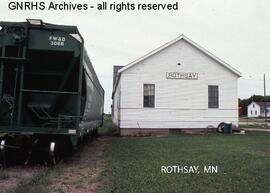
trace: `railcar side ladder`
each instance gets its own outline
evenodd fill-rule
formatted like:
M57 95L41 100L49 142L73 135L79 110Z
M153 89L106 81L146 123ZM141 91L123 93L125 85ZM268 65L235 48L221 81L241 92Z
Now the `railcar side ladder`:
M10 125L11 127L16 126L14 125L18 126L21 124L21 120L22 98L22 93L21 91L23 87L24 75L24 65L27 60L26 57L27 43L28 33L28 29L24 29L26 30L26 37L18 42L16 38L15 40L14 38L14 45L11 45L17 48L17 53L13 53L12 56L7 55L6 52L6 46L8 45L3 44L2 46L2 50L0 58L0 102L1 104L4 102L10 105L11 114ZM4 78L11 78L9 77L3 77L8 75L4 75L6 66L10 64L10 62L14 62L15 66L15 79L14 83L13 96L5 96L4 89ZM5 26L2 33L7 33L7 30Z

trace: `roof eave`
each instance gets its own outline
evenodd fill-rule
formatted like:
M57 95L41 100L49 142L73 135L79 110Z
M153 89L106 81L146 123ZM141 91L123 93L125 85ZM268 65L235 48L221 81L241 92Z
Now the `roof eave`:
M217 62L221 64L222 66L226 68L233 73L239 77L239 78L242 77L242 74L237 70L225 62L214 55L210 52L204 48L200 46L196 43L194 42L183 34L182 35L175 39L161 46L145 55L130 63L118 71L121 72L122 72L130 68L140 62L144 60L161 51L166 48L183 39L204 53L208 56L213 59Z

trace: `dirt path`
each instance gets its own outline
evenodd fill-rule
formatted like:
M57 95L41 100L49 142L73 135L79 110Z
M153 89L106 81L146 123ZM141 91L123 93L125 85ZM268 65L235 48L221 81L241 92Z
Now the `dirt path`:
M6 168L5 169L0 171L0 193L5 193L10 191L14 189L20 182L30 180L37 174L42 170L42 167L36 166L18 166L14 167Z
M74 154L69 157L64 162L60 164L59 175L57 172L52 179L49 179L50 184L48 188L50 193L94 193L103 186L99 180L99 176L104 166L104 162L103 155L105 148L108 144L112 137L107 137L103 136L105 137L100 137L91 141L90 140L86 142L75 151ZM14 166L6 168L2 170L0 168L0 193L5 193L10 192L16 189L20 183L27 183L31 181L35 176L40 174L43 171L44 167L31 165L27 165L25 166Z
M108 144L111 139L110 137L100 137L93 141L86 144L80 149L69 159L64 163L60 173L61 174L50 180L49 193L94 193L98 191L102 186L101 182L99 180L99 176L105 164L104 162L103 155L105 148Z

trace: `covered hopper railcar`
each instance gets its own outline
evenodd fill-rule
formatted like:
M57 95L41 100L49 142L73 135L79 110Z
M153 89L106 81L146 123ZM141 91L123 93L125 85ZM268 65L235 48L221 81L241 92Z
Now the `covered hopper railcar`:
M0 149L3 155L7 148L18 147L29 151L36 146L42 146L47 148L52 156L58 147L63 146L68 143L76 146L78 142L84 135L88 135L96 131L98 127L102 125L103 119L104 91L100 83L89 58L84 48L84 41L76 26L67 26L44 23L40 20L27 20L27 22L0 22L0 130L1 140Z

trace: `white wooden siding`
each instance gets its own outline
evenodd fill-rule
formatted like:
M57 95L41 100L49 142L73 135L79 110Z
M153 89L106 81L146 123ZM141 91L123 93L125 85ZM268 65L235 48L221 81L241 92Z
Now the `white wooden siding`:
M119 126L120 110L121 110L120 106L121 96L121 83L119 83L115 91L113 98L113 107L112 111L113 115L112 120L113 118L113 123L117 125L118 126Z
M121 87L121 101L120 108L121 112L120 123L120 128L204 128L210 125L216 126L222 121L230 121L238 125L237 76L226 68L218 63L184 40L181 40L130 68L122 72L120 81ZM143 84L155 84L155 108L143 108ZM219 109L208 109L208 85L219 85ZM200 74L198 80L190 80L166 79L166 72L196 72ZM180 66L176 65L181 62Z
M248 117L259 117L261 115L261 111L260 107L257 103L253 102L252 103L248 105ZM255 111L257 112L255 115Z
M248 117L258 117L262 116L260 117L265 117L265 113L264 113L263 109L261 109L260 105L259 105L255 102L254 101L248 105L247 110ZM270 117L270 111L267 111L267 117Z

